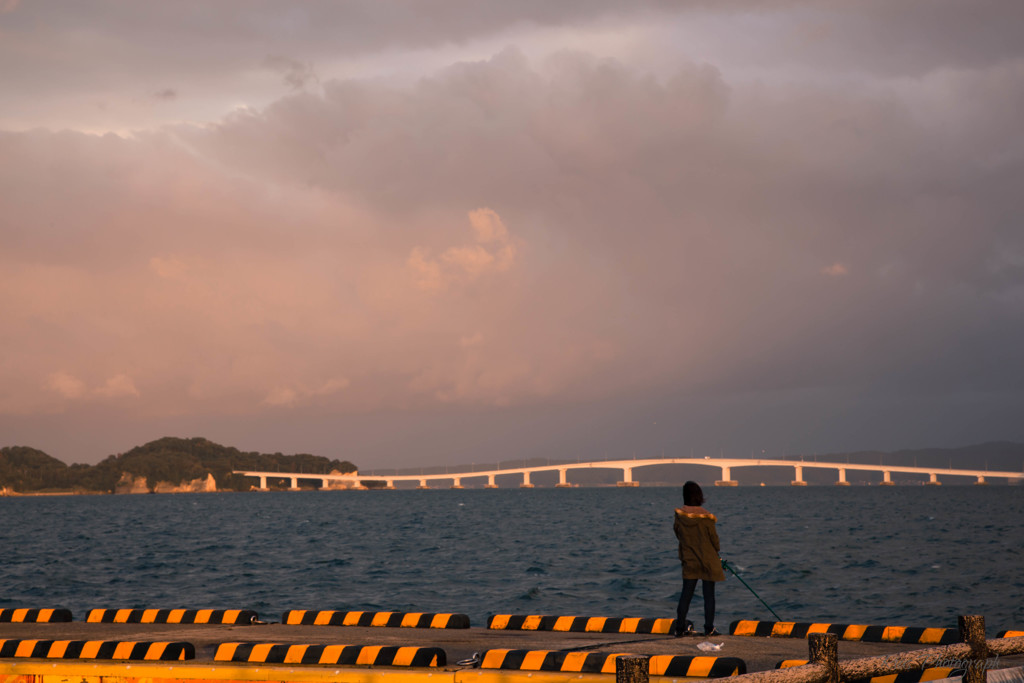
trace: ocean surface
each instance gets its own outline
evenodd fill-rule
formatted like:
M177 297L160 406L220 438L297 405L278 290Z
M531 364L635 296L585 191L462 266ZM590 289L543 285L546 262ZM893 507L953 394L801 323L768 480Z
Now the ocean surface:
M65 607L80 621L91 608L181 608L254 609L264 621L279 621L288 609L453 612L469 614L473 625L484 626L489 615L499 613L672 618L682 579L672 527L673 508L682 502L679 488L578 488L574 489L425 490L190 494L0 498L0 607ZM706 488L707 507L718 516L723 555L783 620L955 628L958 614L982 614L989 632L1024 626L1024 487L994 486L819 487ZM717 588L719 629L736 619L773 619L771 613L732 575ZM704 615L698 589L689 617L698 622Z

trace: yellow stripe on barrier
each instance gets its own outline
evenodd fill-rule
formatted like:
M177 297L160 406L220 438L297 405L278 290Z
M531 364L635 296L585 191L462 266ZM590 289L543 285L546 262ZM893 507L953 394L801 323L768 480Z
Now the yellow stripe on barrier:
M793 622L779 622L772 628L772 636L787 637L791 634L795 623Z
M751 636L756 633L757 621L749 621L743 620L738 623L733 635L746 636Z
M400 623L400 627L404 627L411 628L416 626L423 613L407 613L404 614Z
M624 618L621 623L619 630L620 633L635 633L638 627L641 618Z
M133 642L118 642L111 659L130 659L132 651L135 645Z
M588 652L571 652L566 654L562 668L562 671L573 672L580 672L585 662Z
M506 615L496 615L494 616L490 626L491 629L505 629L509 622L511 615Z
M209 623L212 617L213 611L212 609L202 609L197 611L196 616L195 623L202 624Z
M375 627L386 626L393 612L379 612L374 614L371 620L371 626Z
M360 665L370 665L374 664L382 646L366 646L359 652L356 663Z
M602 632L608 618L606 617L594 617L587 620L586 629L585 627L586 632Z
M821 633L827 633L830 626L830 624L824 623L813 623L808 630L808 634Z
M320 663L325 664L329 664L337 662L341 656L345 646L343 645L330 645L325 646L320 659Z
M167 623L174 623L176 624L181 623L185 615L186 611L185 609L172 609L168 616Z
M51 608L41 609L39 613L39 621L44 622L49 622L52 618L55 610Z
M630 656L629 653L614 653L607 656L602 666L601 673L616 673L616 659L620 656Z
M1024 631L1008 630L1010 631L1006 631L1003 637L1019 637L1024 636Z
M271 643L263 643L254 645L249 656L249 661L259 661L261 662L266 660L275 644Z
M505 657L509 651L508 649L496 650L487 650L482 660L479 668L488 669L499 669L501 666Z
M12 620L16 622L22 622L27 618L29 610L28 608L17 608L13 612Z
M430 628L446 628L451 616L450 614L435 614L431 621Z
M906 630L906 627L894 626L888 626L883 629L882 640L884 642L899 642Z
M398 666L411 666L417 653L420 648L413 646L399 647L392 664Z
M544 660L548 653L548 651L539 650L537 651L531 651L526 654L520 667L521 670L541 670Z
M94 659L98 655L101 644L102 646L102 641L87 641L83 647L80 657L84 659Z
M669 634L673 626L674 619L670 618L661 618L656 620L652 632L658 634Z
M309 646L307 645L292 645L287 648L282 664L301 664L304 655Z
M347 626L353 626L358 625L359 620L364 612L361 611L350 611L345 614L342 625Z
M87 615L86 623L100 623L102 619L102 610L91 610Z
M553 631L566 632L570 630L575 619L575 617L569 616L559 616L556 620L552 628Z
M844 631L842 638L844 640L861 640L867 629L867 625L849 625Z
M945 629L941 628L925 628L918 642L922 644L939 644L942 638L945 633Z
M141 619L141 623L151 624L156 622L157 617L159 613L159 609L147 609L143 611Z
M63 640L59 641L55 641L52 645L48 654L50 658L63 658L71 641L67 640Z
M232 661L235 652L240 645L240 643L221 643L216 649L214 661L223 661L228 662Z
M530 615L525 618L522 628L520 629L524 630L538 630L541 624L541 615Z
M169 643L163 642L157 642L150 645L145 655L145 659L152 660L160 660ZM182 656L178 658L183 658L184 653L182 653Z
M40 641L34 640L23 640L17 646L15 654L16 657L30 657L35 646Z

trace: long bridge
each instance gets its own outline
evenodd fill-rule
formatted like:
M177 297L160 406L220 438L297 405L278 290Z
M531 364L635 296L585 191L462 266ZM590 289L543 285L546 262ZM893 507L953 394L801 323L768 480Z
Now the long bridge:
M893 485L892 473L922 475L929 477L926 484L941 485L938 476L975 478L977 484L985 484L991 478L1005 479L1012 483L1024 483L1024 471L1019 472L908 466L769 459L699 458L659 458L549 464L540 466L410 475L361 475L356 472L341 474L323 474L258 471L234 471L240 475L259 478L259 490L266 490L268 479L290 479L290 489L299 489L298 480L319 480L324 488L365 488L364 481L385 482L384 488L393 489L396 482L418 482L418 488L424 489L431 488L430 484L450 483L450 488L463 488L462 481L467 479L486 478L485 488L497 488L496 477L504 475L518 475L522 477L520 488L532 488L531 475L548 472L557 472L559 480L555 487L571 487L568 477L569 470L598 469L622 470L623 478L617 485L627 487L640 485L633 478L633 471L644 467L675 464L719 468L722 477L714 482L716 486L737 486L738 482L731 479L732 470L747 467L780 467L793 469L795 475L791 484L795 486L807 486L803 476L805 469L835 470L838 474L837 485L848 485L847 471L880 472L882 476L881 485Z

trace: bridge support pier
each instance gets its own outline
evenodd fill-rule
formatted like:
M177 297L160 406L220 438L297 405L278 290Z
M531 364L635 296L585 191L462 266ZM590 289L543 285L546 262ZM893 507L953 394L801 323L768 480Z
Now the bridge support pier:
M940 486L941 482L938 481L936 472L929 472L929 481L925 485L934 486Z
M534 486L530 480L530 473L527 471L523 471L523 481L520 485L520 488L534 488Z
M722 475L722 479L714 482L715 486L738 486L738 481L732 480L731 481L730 476L731 472L729 467L725 466L721 466Z
M267 476L259 476L259 490L264 491L268 490L267 483Z
M416 487L419 489L428 489L430 488L427 483L427 479L424 478L419 480L419 485Z
M846 478L846 470L842 468L838 470L839 474L839 478L835 485L839 486L850 486L850 484Z
M623 481L617 482L617 487L639 487L639 482L633 481L632 476L632 468L628 467L623 467Z
M891 478L891 471L883 471L883 481L879 484L886 486L891 486L895 485Z
M460 478L456 477L454 478L453 479L453 484L451 485L451 489L461 489L465 488L461 485L461 481Z
M795 475L795 480L791 481L791 486L807 486L807 482L803 478L803 467L799 465L794 465Z
M567 468L559 468L559 481L556 485L556 488L568 488L573 486L567 482Z
M988 482L986 481L984 476L983 476L978 475L976 483L975 481L975 485L988 485Z
M499 488L498 487L495 482L495 476L491 473L488 477L487 483L485 484L484 488L493 489Z

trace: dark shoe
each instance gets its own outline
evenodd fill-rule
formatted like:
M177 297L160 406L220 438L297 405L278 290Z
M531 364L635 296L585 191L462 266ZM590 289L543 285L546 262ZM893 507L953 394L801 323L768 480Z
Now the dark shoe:
M713 626L709 631L705 631L704 636L707 637L719 636L723 634L717 631Z
M691 622L687 622L685 628L682 630L677 629L673 634L675 638L686 637L694 637L698 635Z

